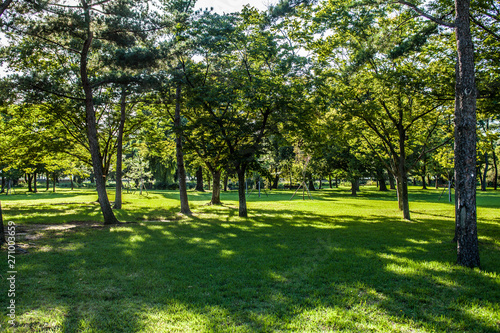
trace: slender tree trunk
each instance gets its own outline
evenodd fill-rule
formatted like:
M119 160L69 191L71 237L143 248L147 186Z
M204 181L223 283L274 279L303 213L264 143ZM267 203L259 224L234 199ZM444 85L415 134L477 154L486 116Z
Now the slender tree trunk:
M33 186L34 193L37 193L37 174L36 170L33 174L34 184L34 188Z
M174 126L176 130L176 149L177 167L179 183L179 187L181 208L181 213L187 215L192 214L190 210L187 193L186 175L183 157L182 142L182 138L181 119L180 115L181 101L181 83L179 82L176 89L176 102L174 122Z
M50 186L50 175L48 171L46 174L46 191L48 191Z
M228 181L229 175L228 177L227 171L224 176L223 185L223 191L226 192L227 192L228 188L227 190L228 186Z
M423 175L421 176L422 182L422 189L427 189L426 180L426 179L425 175Z
M55 171L53 174L53 191L55 194L56 190L56 185L57 177Z
M87 126L87 132L89 143L89 147L96 183L96 188L98 195L98 199L104 219L104 224L107 225L119 223L114 214L107 195L103 170L102 158L99 145L96 119L93 101L92 87L87 74L87 59L91 43L92 43L93 35L89 27L88 35L81 52L80 71L82 84L85 95L86 122ZM84 6L85 17L87 25L90 27L89 9L85 2L82 2Z
M1 188L0 193L4 193L6 184L6 179L4 175L2 175L1 180Z
M487 174L489 167L488 153L486 151L485 156L485 165L482 178L481 187L481 191L486 191L487 189Z
M220 199L221 185L220 187L221 172L220 170L216 170L212 172L213 185L212 183L212 198L210 204L213 205L220 205L222 204Z
M409 200L408 195L408 179L406 167L406 163L405 142L406 132L400 126L399 133L399 157L397 158L398 172L397 176L398 178L398 192L399 206L403 213L403 218L406 220L410 220Z
M492 154L494 170L494 175L493 184L494 190L497 190L498 174L498 170L497 159L495 151L493 144L492 145L493 149Z
M120 106L120 121L119 125L117 141L116 172L115 197L114 209L122 209L122 198L123 176L122 164L123 160L123 141L124 127L126 116L126 99L127 95L126 88L122 87Z
M3 217L1 205L1 201L0 203L0 246L6 243L5 232L3 221Z
M455 192L456 204L455 208L457 251L457 264L468 267L476 267L480 266L477 229L476 196L476 92L474 61L474 48L471 35L469 18L470 12L470 0L455 0L456 17L455 22L455 31L458 59L456 69L455 106Z
M195 190L198 191L204 192L203 177L203 169L200 165L197 169L196 174L197 183L196 184Z
M329 177L329 188L332 189L333 187L332 179L331 175L327 176Z
M240 166L237 170L238 181L239 187L238 185L239 205L239 217L246 217L248 216L247 211L246 196L245 189L245 171L246 171L245 167Z
M74 176L72 175L70 175L71 190L74 190L74 178L73 180Z
M336 176L335 179L335 188L338 188L339 180Z
M321 190L322 188L322 177L321 177L317 180L319 180L319 188L317 189Z
M435 189L438 189L439 187L439 178L437 174L435 177Z

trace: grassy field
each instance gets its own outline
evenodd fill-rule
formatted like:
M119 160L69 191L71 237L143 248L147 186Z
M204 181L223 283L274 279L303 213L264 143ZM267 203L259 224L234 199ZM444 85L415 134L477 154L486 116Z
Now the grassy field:
M178 215L178 194L174 191L156 191L144 196L129 194L124 196L124 209L115 212L121 221L135 223L103 228L96 193L91 190L59 190L55 193L27 194L18 190L16 195L0 197L5 221L14 221L21 241L30 253L16 255L16 331L8 327L6 307L8 303L6 274L8 270L5 249L1 266L0 302L3 314L0 324L10 332L393 332L500 332L500 192L478 193L478 228L480 237L481 269L467 269L455 265L456 245L451 242L454 230L453 206L440 191L410 188L410 206L413 222L403 221L398 210L395 191L380 193L373 188L364 187L358 197L350 197L347 187L313 193L314 200L290 199L290 191L275 191L260 198L254 192L248 197L249 219L238 218L237 193L222 193L223 206L206 206L211 194L190 192L190 201L194 216L187 218ZM64 229L71 222L77 227ZM62 228L48 228L48 223Z

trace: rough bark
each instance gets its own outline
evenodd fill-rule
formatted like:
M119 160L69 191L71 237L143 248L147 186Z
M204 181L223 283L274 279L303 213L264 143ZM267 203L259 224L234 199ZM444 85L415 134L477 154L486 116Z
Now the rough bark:
M221 171L219 170L214 170L212 173L213 184L212 185L212 197L210 203L212 205L220 205L222 204L220 199L221 185L220 187Z
M120 106L120 121L118 131L117 143L116 170L115 202L113 208L118 209L122 209L122 198L123 176L122 164L123 148L123 139L124 127L126 116L126 89L122 87Z
M80 72L82 84L85 95L85 104L86 116L87 134L89 142L89 147L96 184L96 188L98 195L98 199L104 219L104 224L107 225L119 223L114 214L106 192L103 170L102 158L99 145L95 113L93 99L92 86L88 78L87 69L87 59L93 36L92 32L88 31L88 35L81 52L80 68ZM88 8L85 8L87 24L90 24L89 20Z
M181 98L181 85L179 82L176 89L176 103L174 121L174 126L176 130L176 148L177 168L179 184L179 188L181 208L181 213L187 215L192 214L190 210L187 193L186 175L183 157L182 142L181 117L180 118Z
M248 216L247 211L246 196L245 189L245 168L241 167L237 169L238 182L239 208L239 217L246 217Z
M196 174L197 183L196 184L195 190L198 191L204 192L203 177L203 170L201 166L200 165L197 169Z
M474 50L470 28L469 16L470 0L455 0L455 31L458 59L456 69L455 108L455 145L454 149L455 157L455 215L457 247L457 264L468 267L476 267L480 266L477 229L476 200L476 92L474 61Z

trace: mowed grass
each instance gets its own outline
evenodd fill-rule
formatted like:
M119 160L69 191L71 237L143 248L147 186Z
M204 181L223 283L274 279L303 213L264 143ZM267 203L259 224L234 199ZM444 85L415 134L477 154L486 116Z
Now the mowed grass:
M347 188L314 192L312 201L299 198L290 201L291 191L274 191L259 198L254 191L248 198L249 218L238 218L236 192L222 193L223 207L206 206L211 194L190 192L191 207L195 215L188 218L178 215L178 193L174 191L150 192L147 197L134 194L124 195L124 209L115 212L121 221L135 223L110 227L81 226L67 231L38 229L36 238L29 241L29 254L16 254L16 332L500 332L500 194L492 191L478 194L478 223L482 268L473 270L456 266L456 245L451 242L454 230L453 206L440 191L410 188L410 205L413 221L403 221L398 210L395 191L380 193L373 188L364 187L358 197L351 197ZM88 190L58 190L58 193L19 194L0 197L5 221L15 221L19 230L28 229L34 224L60 224L78 221L102 222L95 192ZM7 302L6 259L0 262L1 275L0 298L4 315ZM9 327L5 315L1 321L2 328Z

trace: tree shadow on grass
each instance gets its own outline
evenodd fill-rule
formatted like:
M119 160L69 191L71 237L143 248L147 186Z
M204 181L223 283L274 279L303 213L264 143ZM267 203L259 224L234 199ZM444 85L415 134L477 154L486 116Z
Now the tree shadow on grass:
M46 238L30 255L18 258L18 315L21 320L20 333L39 330L125 332L152 331L220 331L224 332L289 331L400 331L404 330L493 332L499 329L494 312L499 307L500 289L498 277L500 264L492 259L484 271L464 269L451 264L455 259L454 245L449 242L449 233L441 231L446 222L430 219L415 223L406 223L383 216L326 216L321 214L294 212L294 219L284 219L290 212L286 210L253 209L251 219L236 218L237 210L228 208L225 216L197 214L192 219L162 223L148 223L93 229L77 228L61 237ZM498 249L481 255L494 258L500 253ZM7 302L5 293L0 296L3 305ZM496 238L500 232L496 225Z

